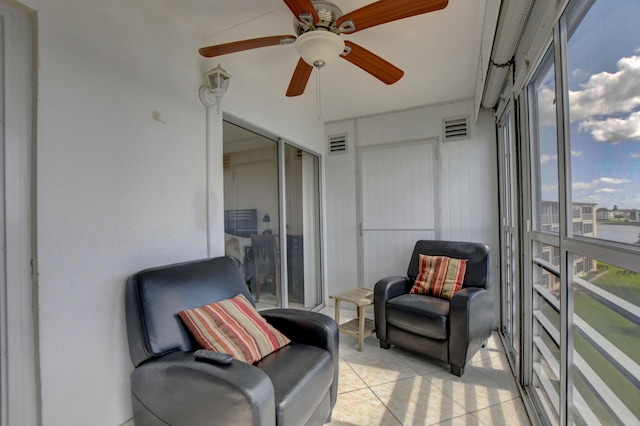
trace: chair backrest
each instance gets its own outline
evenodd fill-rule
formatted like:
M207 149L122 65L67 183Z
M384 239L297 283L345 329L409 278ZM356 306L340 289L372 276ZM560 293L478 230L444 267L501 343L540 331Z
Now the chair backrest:
M420 240L416 242L406 275L413 281L417 277L419 269L419 255L422 254L438 256L445 256L460 259L467 259L466 270L462 288L471 287L490 288L491 284L490 275L490 249L486 244L467 242L430 240Z
M276 236L272 235L251 236L254 261L256 270L256 276L259 278L263 276L273 277L274 279L279 276L279 260L277 255Z
M187 351L195 349L193 340L177 314L182 310L194 308L233 297L241 293L253 304L253 299L246 284L230 256L192 261L148 269L137 273L128 278L125 291L125 303L129 349L133 363L136 367L148 359L177 350Z

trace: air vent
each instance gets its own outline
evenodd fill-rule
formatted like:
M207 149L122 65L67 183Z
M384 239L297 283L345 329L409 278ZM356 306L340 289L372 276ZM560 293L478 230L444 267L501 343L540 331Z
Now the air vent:
M229 170L231 166L231 155L229 154L223 154L223 170Z
M470 138L468 124L469 123L468 116L464 116L462 117L451 118L443 120L443 138L444 142L466 139Z
M334 155L345 154L347 151L347 137L345 133L340 135L329 136L329 155Z

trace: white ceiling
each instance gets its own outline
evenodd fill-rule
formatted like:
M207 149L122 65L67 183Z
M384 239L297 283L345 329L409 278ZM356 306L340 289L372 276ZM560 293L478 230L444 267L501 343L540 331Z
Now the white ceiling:
M348 35L341 35L346 40L352 40L405 71L404 78L389 87L342 58L322 69L320 76L320 92L322 119L327 121L474 97L486 6L486 0L450 0L446 9L385 24ZM251 38L293 33L293 15L282 0L150 0L200 37L204 46ZM319 109L317 105L316 74L312 74L304 95L285 99L285 93L299 57L293 45L261 48L232 54L234 64L259 73L260 79L272 85L274 93L280 93L285 102L298 103L301 108ZM371 0L333 0L346 13L371 3ZM233 68L225 64L225 56L205 60L213 67L219 63L233 75ZM238 82L232 81L229 91Z

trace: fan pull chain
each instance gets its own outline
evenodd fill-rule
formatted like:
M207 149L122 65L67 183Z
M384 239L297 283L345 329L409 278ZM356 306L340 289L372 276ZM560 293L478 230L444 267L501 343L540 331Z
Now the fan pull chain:
M320 122L322 119L322 102L321 97L320 76L320 71L321 67L317 66L316 67L316 96L317 100L318 116L317 118Z

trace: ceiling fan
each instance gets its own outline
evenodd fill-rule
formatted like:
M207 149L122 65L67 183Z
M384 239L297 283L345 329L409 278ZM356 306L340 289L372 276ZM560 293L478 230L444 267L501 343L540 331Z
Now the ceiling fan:
M214 57L231 53L268 46L294 44L297 51L301 55L286 93L289 97L302 95L314 66L320 68L332 62L340 56L387 84L394 84L404 75L403 71L370 51L351 41L341 39L340 34L351 34L374 26L401 19L442 9L447 6L449 0L381 0L345 14L333 3L323 0L283 0L294 15L294 28L296 35L278 35L251 39L204 47L198 50L203 57Z

